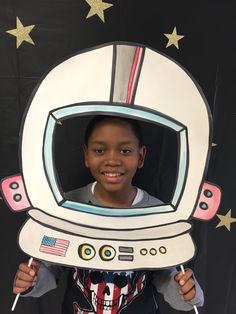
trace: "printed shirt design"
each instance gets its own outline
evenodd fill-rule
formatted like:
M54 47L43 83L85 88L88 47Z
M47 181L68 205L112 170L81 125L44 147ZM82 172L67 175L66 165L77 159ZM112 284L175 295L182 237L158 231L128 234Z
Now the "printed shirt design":
M76 269L74 275L74 279L78 287L91 305L92 311L90 310L81 309L80 305L76 302L73 303L74 309L74 314L85 314L89 313L98 314L118 314L123 307L128 305L133 300L141 294L146 284L146 275L143 271L139 272L128 271L126 272L110 272L96 271Z

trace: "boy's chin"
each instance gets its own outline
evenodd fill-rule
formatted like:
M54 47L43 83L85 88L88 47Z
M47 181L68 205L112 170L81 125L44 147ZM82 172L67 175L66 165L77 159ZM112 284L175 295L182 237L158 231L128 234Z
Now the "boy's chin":
M114 192L115 194L115 192L120 193L118 192L123 193L124 189L125 190L122 186L119 185L121 184L114 183L110 184L112 183L108 184L106 184L102 186L102 190L105 192L110 193Z
M110 183L105 182L107 183L100 184L100 186L98 186L98 190L103 191L107 193L119 193L124 194L122 193L127 193L128 190L132 188L132 186L125 186L121 183L115 182L117 183Z

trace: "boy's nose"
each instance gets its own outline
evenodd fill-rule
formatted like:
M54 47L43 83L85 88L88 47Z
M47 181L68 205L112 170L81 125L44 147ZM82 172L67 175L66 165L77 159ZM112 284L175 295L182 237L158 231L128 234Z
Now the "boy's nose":
M110 152L107 156L107 158L105 162L105 165L114 166L120 165L121 163L120 157L117 153L113 152Z
M108 159L110 160L106 160L105 164L106 166L110 166L115 167L116 166L120 166L121 164L120 160Z

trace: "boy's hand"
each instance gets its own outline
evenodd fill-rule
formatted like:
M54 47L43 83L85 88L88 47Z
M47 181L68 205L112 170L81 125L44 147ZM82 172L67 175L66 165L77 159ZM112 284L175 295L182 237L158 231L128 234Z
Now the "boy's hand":
M37 274L39 270L40 266L40 261L33 260L33 261L30 267L28 267L28 263L21 263L19 266L15 279L13 289L13 293L16 294L25 292L27 290L34 285L37 278Z
M191 301L195 296L196 292L195 288L195 284L192 274L193 276L193 273L191 269L186 269L184 274L181 272L180 272L175 276L175 280L179 283L180 287L180 293L182 296L183 300L187 301Z

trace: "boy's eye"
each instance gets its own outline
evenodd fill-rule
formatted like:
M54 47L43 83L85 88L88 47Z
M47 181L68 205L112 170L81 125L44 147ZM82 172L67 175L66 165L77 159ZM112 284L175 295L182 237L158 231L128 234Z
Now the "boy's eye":
M96 149L94 150L97 155L100 155L104 153L104 149Z
M126 155L130 153L131 153L131 149L122 149L121 152L122 154Z

